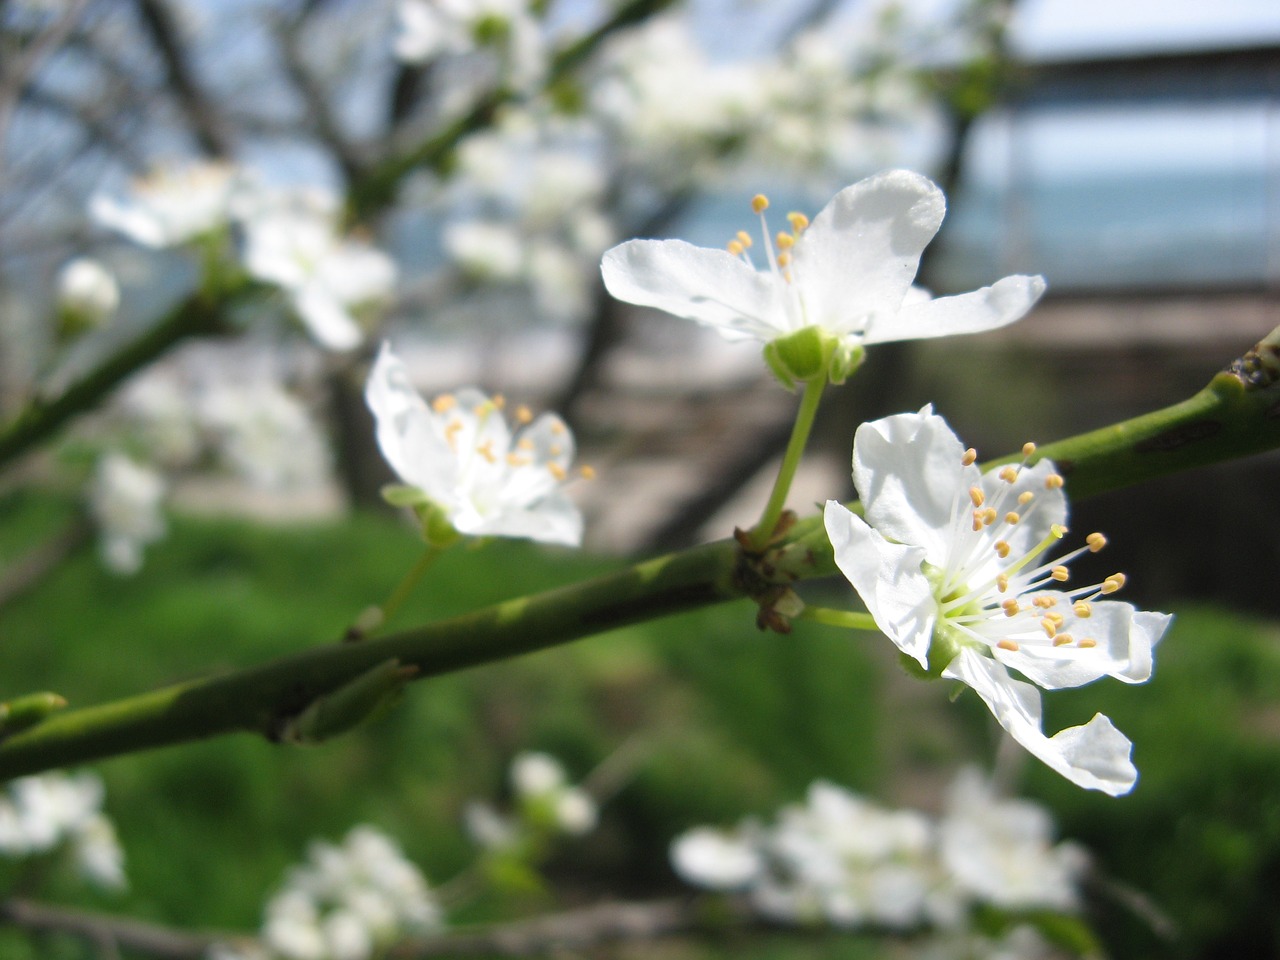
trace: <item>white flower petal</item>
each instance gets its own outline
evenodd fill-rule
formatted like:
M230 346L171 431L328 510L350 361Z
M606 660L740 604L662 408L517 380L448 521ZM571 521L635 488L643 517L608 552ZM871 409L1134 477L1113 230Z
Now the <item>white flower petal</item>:
M1150 678L1153 662L1152 650L1171 621L1171 615L1138 611L1130 604L1116 601L1100 601L1091 603L1091 613L1087 620L1073 615L1067 617L1054 640L1043 633L1017 638L1017 650L995 649L994 654L1001 661L1045 689L1056 689L1080 686L1108 675L1130 683L1142 682ZM1064 634L1074 639L1067 643L1054 643ZM1082 647L1079 642L1086 638L1093 641L1092 645ZM1059 605L1069 610L1068 602Z
M807 324L816 324L836 333L861 332L869 316L896 313L911 287L924 248L936 234L945 213L945 200L940 190L925 177L902 169L867 178L838 192L801 235L794 248L795 280L802 290ZM913 334L878 338L903 340ZM896 331L896 321L889 324Z
M330 350L343 351L352 349L362 343L363 335L360 328L341 302L326 289L318 284L307 284L293 295L294 307L308 329L320 344Z
M440 439L433 428L430 410L411 382L407 370L388 344L384 343L367 381L365 393L366 402L375 416L377 443L383 455L401 480L431 496L439 492L438 465L451 460L449 449Z
M767 341L790 331L774 319L784 313L773 275L758 272L727 251L699 247L679 240L632 240L606 251L600 267L606 288L616 299L654 308L713 327L733 340L752 336Z
M927 561L939 566L946 562L953 536L952 521L957 492L980 482L978 468L961 464L964 448L946 423L928 404L918 413L897 415L861 425L856 432L853 459L853 477L870 524L891 540L923 547Z
M987 705L997 720L1022 746L1057 772L1083 788L1097 790L1116 796L1129 792L1137 781L1137 771L1130 759L1132 744L1103 714L1097 714L1085 725L1065 729L1049 738L1043 733L1040 691L1031 684L1013 679L1002 664L973 650L964 649L943 672L944 677L960 680L974 689Z
M1034 306L1046 289L1043 277L1014 275L1002 279L993 285L960 295L945 297L902 307L895 315L877 318L866 331L865 343L873 343L976 333L1005 326L1021 318Z
M675 871L686 883L713 890L722 891L743 889L755 881L763 872L764 862L759 852L749 840L741 835L706 827L697 827L679 836L671 845L670 858Z
M912 657L924 668L928 668L927 655L936 620L936 608L930 583L921 571L924 551L917 547L891 543L835 500L826 503L824 520L837 565L850 581L880 628L905 654Z

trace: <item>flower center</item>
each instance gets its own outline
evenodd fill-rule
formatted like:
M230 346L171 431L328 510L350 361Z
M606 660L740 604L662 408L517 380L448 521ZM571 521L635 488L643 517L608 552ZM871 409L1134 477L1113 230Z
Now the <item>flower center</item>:
M769 271L779 282L780 288L791 294L794 290L795 276L792 249L810 222L805 214L793 211L786 214L791 231L780 231L771 238L765 212L771 204L766 195L757 193L751 201L751 210L759 217L764 248ZM726 246L730 253L741 258L754 269L757 269L748 251L754 244L751 236L746 230L739 230ZM803 305L795 295L786 297L788 314L795 330L806 325L803 315Z
M1068 614L1076 624L1091 617L1093 599L1118 591L1125 584L1125 574L1117 573L1096 584L1070 589L1059 588L1069 580L1068 562L1083 554L1099 552L1107 543L1102 533L1089 534L1084 544L1055 561L1043 556L1068 530L1062 523L1051 522L1045 535L1036 539L1030 532L1038 510L1053 509L1045 492L1060 490L1065 482L1059 473L1029 470L1029 460L1036 450L1034 443L1023 446L1023 461L1017 465L1006 465L995 474L999 485L975 485L957 495L952 507L951 554L944 569L937 573L935 590L940 623L947 622L949 640L964 638L972 646L1017 651L1024 642L1050 643L1055 647L1070 645L1086 649L1096 646L1097 640L1083 635L1078 639L1065 630ZM961 461L968 467L976 461L976 451L968 450Z

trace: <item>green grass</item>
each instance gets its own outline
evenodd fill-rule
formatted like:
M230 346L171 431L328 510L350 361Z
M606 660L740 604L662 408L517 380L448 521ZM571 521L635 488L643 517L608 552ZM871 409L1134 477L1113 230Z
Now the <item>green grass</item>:
M657 895L677 889L664 855L670 837L695 822L729 823L797 799L811 780L823 777L888 800L936 801L921 784L942 784L962 762L989 760L993 725L975 696L948 704L945 684L919 684L900 674L883 639L806 625L787 637L758 633L745 603L658 621L511 661L418 683L390 714L337 741L313 747L282 747L245 735L112 760L97 768L108 784L108 806L127 848L132 891L120 898L86 894L82 901L177 925L253 928L265 897L314 836L336 839L357 822L368 821L394 835L436 883L466 866L473 854L460 829L460 811L469 798L501 796L509 758L522 749L549 749L579 777L624 744L635 762L592 841L569 845L547 868L568 900ZM1116 800L1078 790L1032 761L1025 769L1028 792L1050 804L1067 834L1091 847L1105 876L1145 892L1182 926L1178 942L1165 944L1105 896L1099 900L1104 936L1115 957L1263 957L1280 952L1272 905L1280 900L1280 632L1212 609L1183 610L1158 655L1156 679L1141 688L1110 682L1046 696L1053 729L1103 710L1134 740L1142 779L1134 795ZM0 610L1 697L48 687L84 705L335 640L360 609L383 598L418 554L413 534L383 515L294 529L180 519L137 577L122 580L102 571L91 552L77 556L34 593ZM615 562L513 542L448 552L396 620L403 626L601 572ZM752 957L872 957L865 941L839 938L792 946L764 937L749 951ZM57 514L42 500L0 516L0 553L10 558ZM468 917L502 915L502 904L478 904ZM0 955L22 957L19 947L0 940ZM709 955L692 945L671 957ZM520 906L549 907L556 901L536 898ZM731 939L724 952L747 953Z

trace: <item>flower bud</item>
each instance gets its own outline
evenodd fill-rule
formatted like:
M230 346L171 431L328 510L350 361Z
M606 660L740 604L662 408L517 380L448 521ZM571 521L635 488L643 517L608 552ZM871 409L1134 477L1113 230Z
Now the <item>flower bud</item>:
M83 258L78 258L67 262L57 274L57 295L59 330L64 337L73 337L102 324L114 316L120 302L120 290L114 277L99 261Z

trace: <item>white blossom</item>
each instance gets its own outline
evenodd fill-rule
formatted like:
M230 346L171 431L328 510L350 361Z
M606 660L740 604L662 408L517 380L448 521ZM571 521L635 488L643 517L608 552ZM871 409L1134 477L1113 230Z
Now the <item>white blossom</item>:
M240 207L245 229L244 265L251 275L282 287L299 317L320 345L332 350L351 350L363 340L363 334L355 312L362 307L389 299L396 281L396 267L390 257L363 240L342 237L338 231L335 200L324 196L304 195L295 197L267 198Z
M534 817L549 817L556 830L572 835L583 835L595 828L598 818L598 808L593 798L580 788L569 784L563 767L557 759L546 753L527 751L516 756L512 762L511 779L517 798L523 809Z
M676 872L686 883L712 890L735 890L745 888L760 876L764 868L764 860L755 843L741 832L725 831L710 827L696 827L677 837L671 845L670 860Z
M113 452L100 458L90 486L89 499L91 512L100 529L100 550L103 561L108 568L117 574L133 574L141 568L143 547L163 537L167 528L159 507L166 492L164 480L155 470L137 463L126 455Z
M1078 885L1087 864L1087 853L1076 844L1054 842L1052 818L1044 808L1028 800L998 797L988 782L974 768L963 769L948 791L946 812L940 823L940 851L947 870L965 892L977 900L1010 909L1048 909L1072 912L1080 908Z
M1098 599L1116 592L1125 582L1121 573L1082 588L1058 589L1068 578L1067 560L1105 545L1102 534L1092 534L1083 547L1056 561L1043 561L1044 554L1067 530L1063 481L1047 459L982 474L945 422L927 406L917 414L901 414L861 426L855 435L853 477L865 507L866 521L830 500L824 515L837 564L856 589L881 631L923 668L970 685L986 703L1002 726L1035 756L1078 785L1116 795L1129 791L1136 780L1129 741L1103 715L1049 737L1043 733L1039 690L1078 686L1108 675L1132 684L1150 678L1153 648L1171 621L1166 614L1138 611L1128 603ZM1034 683L1012 678L1010 667Z
M290 871L283 888L267 902L262 933L263 942L273 953L287 960L367 960L398 938L437 930L442 922L440 910L419 870L406 860L394 842L368 825L353 827L341 845L313 842L306 862Z
M17 858L46 853L66 845L84 879L102 888L119 890L128 885L123 871L124 857L113 824L101 810L105 792L101 780L92 773L82 772L77 774L49 773L15 779L8 786L7 794L0 797L0 855Z
M912 284L922 252L939 228L946 207L942 192L919 174L898 170L873 176L840 191L810 223L801 213L789 215L792 232L779 235L777 252L766 227L764 233L766 268L757 271L748 249L750 238L744 231L725 249L701 248L679 240L631 240L607 251L601 264L605 285L617 299L666 311L713 327L730 339L752 338L770 342L811 327L836 340L843 351L853 352L865 344L978 332L1002 326L1021 318L1042 294L1045 285L1040 277L1012 276L969 294L933 299ZM761 195L752 204L762 218L768 201Z
M453 529L465 535L523 537L545 542L578 545L582 534L582 517L563 490L574 451L573 436L560 418L546 413L535 419L523 407L516 411L517 428L512 430L502 413L502 401L470 388L439 396L430 405L416 392L402 363L385 343L369 376L365 397L376 421L377 440L382 453L400 479L440 512Z
M228 222L233 193L239 183L236 169L225 163L192 163L155 169L149 176L134 181L126 195L119 197L102 194L95 195L90 202L90 214L99 223L117 231L143 246L161 248L181 244L218 229Z

